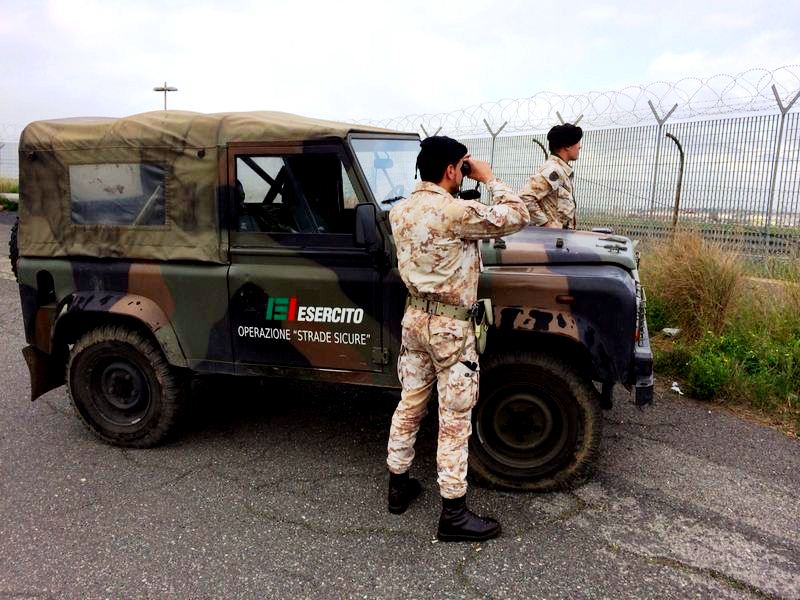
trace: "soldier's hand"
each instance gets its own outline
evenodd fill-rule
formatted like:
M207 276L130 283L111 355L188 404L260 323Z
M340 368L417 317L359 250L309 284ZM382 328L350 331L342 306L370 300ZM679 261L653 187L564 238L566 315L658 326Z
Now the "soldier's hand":
M548 221L544 226L544 227L549 228L557 228L561 229L563 227L560 223L553 221Z
M464 160L470 164L470 172L468 176L471 179L484 183L492 180L494 176L488 162L479 160L469 157Z

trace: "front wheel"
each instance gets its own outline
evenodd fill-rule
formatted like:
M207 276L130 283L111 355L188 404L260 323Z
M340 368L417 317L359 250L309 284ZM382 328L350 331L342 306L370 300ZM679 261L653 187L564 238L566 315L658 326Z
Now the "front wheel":
M115 445L130 447L151 447L163 441L175 429L180 412L183 388L180 377L167 362L157 345L136 331L123 326L107 325L88 332L77 341L71 350L67 370L67 384L69 396L85 424L100 438Z
M480 399L473 413L473 433L470 440L470 466L474 475L483 482L499 488L540 492L572 488L590 475L597 461L602 433L602 418L596 392L590 382L561 360L543 354L515 353L488 357L482 364Z

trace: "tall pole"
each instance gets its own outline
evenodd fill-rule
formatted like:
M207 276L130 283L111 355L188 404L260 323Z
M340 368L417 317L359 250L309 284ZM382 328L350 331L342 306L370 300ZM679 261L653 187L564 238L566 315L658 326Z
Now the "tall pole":
M532 142L539 146L542 151L543 151L545 158L545 160L547 160L549 156L547 149L545 147L541 142L534 138L532 138Z
M680 205L681 191L685 157L683 148L678 139L671 133L667 132L665 135L675 143L678 149L680 158L678 179L676 187L675 200L673 211L672 230L673 236L677 227L677 225Z
M162 92L164 93L164 110L167 110L167 93L170 92L178 91L178 88L170 86L168 86L166 80L162 86L153 87L153 91Z

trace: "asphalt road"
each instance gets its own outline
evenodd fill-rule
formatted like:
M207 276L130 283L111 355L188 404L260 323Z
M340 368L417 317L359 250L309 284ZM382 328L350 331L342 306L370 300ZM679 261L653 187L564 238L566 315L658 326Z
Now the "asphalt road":
M384 456L393 399L377 392L274 382L260 387L217 386L198 390L186 432L172 444L149 450L124 450L100 443L83 427L61 387L31 404L27 371L19 351L24 344L17 290L8 273L6 243L10 217L0 212L0 399L0 598L207 597L332 598L665 598L800 598L800 506L800 441L691 400L658 393L655 406L642 412L631 406L624 391L617 394L615 408L606 414L602 462L593 481L570 493L514 494L470 487L470 506L498 517L504 525L503 537L483 544L444 544L433 541L440 503L435 488L435 420L427 418L420 436L414 473L423 480L424 494L402 517L386 512Z

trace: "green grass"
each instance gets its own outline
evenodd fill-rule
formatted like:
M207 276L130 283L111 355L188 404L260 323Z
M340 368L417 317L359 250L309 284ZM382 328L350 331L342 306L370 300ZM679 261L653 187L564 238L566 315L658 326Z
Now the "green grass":
M4 198L0 198L0 210L14 212L18 211L18 202L12 200L8 200Z
M0 193L19 193L19 184L17 179L6 178L0 177Z
M18 180L7 178L0 178L0 193L19 193L19 187ZM0 210L11 211L18 211L18 204L16 201L8 200L4 198L0 198Z
M657 372L679 380L685 392L698 399L747 407L781 425L783 429L796 435L800 432L800 260L788 259L767 274L780 274L780 281L751 280L748 276L751 271L734 256L692 234L686 234L674 243L655 244L642 258L642 279L648 293L648 322L654 335L655 368ZM658 334L664 327L678 327L683 331L675 340Z
M771 256L745 259L742 264L744 270L746 274L752 277L770 279L776 279L786 281L797 281L797 265L800 264L800 248L796 248L794 252L788 256Z

